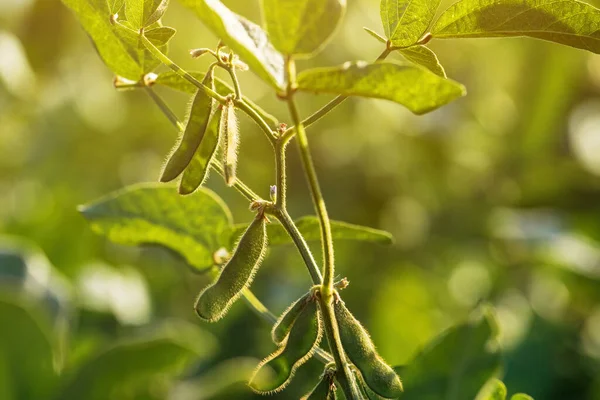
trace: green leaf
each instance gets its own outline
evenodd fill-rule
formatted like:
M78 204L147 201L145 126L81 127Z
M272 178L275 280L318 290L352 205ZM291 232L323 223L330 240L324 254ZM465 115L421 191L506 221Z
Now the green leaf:
M53 339L48 319L24 299L19 300L9 297L7 292L2 292L0 299L0 358L0 387L0 394L12 396L1 398L28 399L50 399L57 382L57 377L54 367L54 360ZM10 382L10 387L4 387L4 381Z
M316 53L326 45L341 21L346 7L346 0L296 0L292 1L272 0L262 0L264 17L267 33L274 47L284 54L309 55Z
M138 33L131 30L127 21L124 26L116 25L115 30L119 38L124 45L127 52L136 63L138 65L141 76L155 69L161 63L145 47ZM175 29L166 27L158 27L148 31L149 35L148 39L164 53L167 53L167 43L175 33Z
M123 7L125 3L125 0L107 0L108 8L111 14L112 15L117 14Z
M505 400L507 395L507 391L506 387L504 383L498 379L494 378L487 383L482 389L481 392L477 395L476 400Z
M125 14L128 21L137 29L146 27L158 21L166 11L169 1L170 0L125 0L126 5L125 8Z
M390 100L403 105L416 114L423 114L444 105L465 94L465 90L462 85L454 81L442 78L422 68L412 65L383 62L370 63L362 62L344 64L343 66L305 70L298 75L298 89L319 93L329 93L360 96Z
M171 321L168 327L147 337L121 342L101 353L80 368L64 387L60 394L60 399L79 399L94 400L139 398L148 393L148 386L152 385L154 392L158 386L168 390L167 379L171 380L180 374L200 357L205 357L213 352L215 344L214 338L191 324ZM155 395L151 398L166 398L167 393L162 393L163 397ZM159 386L152 383L161 382Z
M545 0L462 0L449 7L436 22L432 32L435 38L494 37L504 37L525 36L554 42L591 51L595 53L600 53L600 10L588 4L574 0L565 1Z
M262 79L276 88L284 90L285 84L283 62L283 56L275 50L268 40L266 33L257 25L234 13L218 0L181 0L184 5L195 11L197 15L208 28L229 47Z
M331 221L331 226L333 238L337 240L352 240L377 243L387 245L393 243L393 238L391 234L385 231L338 221ZM320 240L320 227L318 218L315 216L304 216L294 222L306 241L316 241ZM268 226L269 245L281 245L294 243L285 230L281 224L271 223ZM235 224L231 234L230 242L234 243L244 231L248 224Z
M191 83L174 72L170 71L159 74L155 82L156 83L180 91L191 94L197 93L195 92L199 89ZM247 97L243 96L244 101L246 102L265 120L275 129L279 123L275 117L271 115ZM218 93L225 96L234 92L234 90L225 82L217 77L215 77L215 88ZM206 73L200 72L190 72L188 73L201 82L204 78Z
M160 47L166 45L172 38L175 35L176 31L174 28L168 27L158 27L145 31L144 35L154 44Z
M432 21L441 0L381 0L380 7L380 13L385 33L394 46L401 47L406 47L416 44L427 30Z
M455 400L474 399L485 383L497 373L501 365L501 356L497 348L497 322L489 311L481 318L450 329L434 340L422 351L415 358L408 366L395 368L403 380L405 393L402 397L403 400Z
M157 244L171 249L182 255L190 265L200 270L213 266L213 253L220 249L229 246L228 237L223 233L231 230L232 219L229 209L215 193L206 189L201 189L189 196L180 196L172 187L156 184L143 184L132 186L108 195L93 203L80 207L80 211L89 222L94 231L107 237L113 242L126 245Z
M403 49L398 50L405 58L413 63L420 65L426 68L437 75L445 78L446 74L444 69L442 65L440 64L436 54L432 50L427 47L420 45L416 45L418 46L413 46Z

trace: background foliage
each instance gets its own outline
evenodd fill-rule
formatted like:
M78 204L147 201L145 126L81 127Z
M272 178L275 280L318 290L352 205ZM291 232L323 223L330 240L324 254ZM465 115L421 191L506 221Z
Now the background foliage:
M422 347L443 330L466 320L476 305L485 300L496 307L504 360L503 380L510 394L523 391L538 399L600 399L600 179L600 56L531 39L431 41L449 77L465 84L469 95L420 118L384 100L352 99L309 130L329 210L333 219L386 229L396 237L393 247L336 241L338 273L351 281L343 299L371 332L382 356L392 365L408 364ZM211 277L194 275L182 260L158 248L117 246L92 232L76 206L131 183L156 181L177 133L143 93L116 93L110 76L75 18L58 0L5 0L0 3L0 226L2 230L0 326L12 325L18 335L1 334L0 361L0 397L30 399L55 389L69 398L94 398L94 386L83 383L91 375L100 382L118 382L115 364L137 373L124 387L115 384L111 395L121 399L138 398L253 398L244 382L259 358L273 350L267 327L240 302L220 324L202 325L191 312L194 298ZM338 65L349 59L375 59L381 46L361 29L363 25L382 33L378 1L351 1L343 25L318 58L299 62L299 67ZM305 291L308 280L296 251L286 246L272 249L252 288L276 314ZM208 60L189 60L187 49L215 44L217 39L178 2L172 2L163 22L179 29L170 43L172 58L192 70L205 70ZM272 181L269 146L253 123L241 116L243 144L239 175L266 198ZM290 150L290 210L294 216L313 214L296 154ZM245 94L286 121L286 109L253 74L241 74ZM251 220L246 201L215 178L207 184L231 206L234 223ZM230 8L256 22L261 20L255 2L224 1ZM412 365L429 369L454 365L436 353ZM183 117L187 96L165 89L160 91ZM299 378L279 398L296 398L307 391L308 380ZM39 379L33 387L26 382L31 373L41 377L65 365L64 380ZM301 107L305 114L316 109L330 97L305 95ZM298 377L317 377L321 368L314 360L298 371ZM140 347L171 356L163 359L139 352ZM157 363L147 374L147 357ZM172 383L183 372L188 380Z

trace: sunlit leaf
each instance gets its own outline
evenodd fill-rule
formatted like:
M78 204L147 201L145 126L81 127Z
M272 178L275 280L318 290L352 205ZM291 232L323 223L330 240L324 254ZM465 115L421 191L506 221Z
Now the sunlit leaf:
M214 338L191 324L171 321L168 327L147 337L117 343L82 366L69 380L60 393L60 399L77 399L96 400L132 398L140 398L136 394L147 394L149 385L156 389L161 388L166 392L170 380L180 374L200 357L204 357L212 353L215 345ZM167 398L164 392L161 398Z
M440 107L465 94L465 88L458 83L438 76L422 68L411 65L386 62L379 62L373 63L360 62L356 63L347 63L342 66L305 70L298 75L298 89L319 93L330 93L346 95L352 95L390 100L403 105L416 114L422 114Z
M190 94L194 94L198 89L193 84L174 72L170 71L159 74L155 82L161 85ZM251 100L245 96L242 98L267 121L273 128L277 127L278 123L277 119L271 115ZM227 83L215 76L215 88L218 93L224 96L233 93L233 89ZM200 82L204 79L206 73L200 72L188 72Z
M175 35L176 31L174 28L168 27L158 27L145 31L144 35L155 45L160 46L167 44L170 40Z
M435 14L441 0L381 0L380 7L380 13L385 33L394 46L403 47L410 46L416 43L426 32Z
M282 55L273 48L261 27L234 13L218 0L181 0L183 4L195 11L196 14L209 29L228 46L261 78L278 89L283 89L285 85Z
M371 242L382 244L390 244L394 241L391 234L385 231L339 221L331 221L331 226L333 238L337 240L349 240ZM318 218L314 216L307 216L299 218L294 222L306 241L316 241L320 240L320 227ZM267 226L270 245L281 245L294 243L281 224L272 223ZM232 232L231 239L232 244L236 241L244 230L247 224L235 224Z
M130 22L134 27L138 28L146 27L158 21L162 16L166 10L169 2L169 0L125 0L125 14L128 22Z
M116 14L120 12L120 11L123 7L125 3L125 0L107 0L108 7L111 14Z
M501 364L501 357L497 347L497 323L492 315L488 312L482 318L450 329L434 340L423 350L407 366L395 368L403 380L405 393L402 397L403 400L455 400L474 399L484 384L498 372Z
M220 249L229 247L228 236L222 234L231 230L231 213L222 200L210 190L201 189L189 196L180 196L173 187L155 184L132 185L125 189L108 195L93 203L80 207L82 214L89 220L94 231L107 237L114 242L126 245L157 244L171 249L182 255L190 265L198 269L205 269L213 265L213 254Z
M24 297L19 300L10 297L5 291L0 297L0 361L0 386L4 386L3 380L11 384L0 389L0 393L8 399L50 399L57 382L57 376L54 366L54 356L53 341L49 320L34 307Z
M587 50L596 53L600 53L600 10L588 4L574 0L462 0L447 9L436 22L432 31L434 38L489 37L527 36Z
M440 64L436 54L431 50L427 47L420 45L416 45L418 46L413 46L403 49L398 50L406 59L414 63L422 66L426 68L437 75L442 77L446 77L445 71L442 65Z
M270 0L262 0L264 17L267 32L270 40L275 48L285 54L296 54L309 55L316 52L325 46L342 19L345 10L346 0L296 0L292 1Z

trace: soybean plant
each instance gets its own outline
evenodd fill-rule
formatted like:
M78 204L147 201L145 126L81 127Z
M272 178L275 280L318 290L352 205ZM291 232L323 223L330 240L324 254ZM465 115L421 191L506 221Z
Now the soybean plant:
M104 62L116 74L115 87L121 90L137 89L145 91L182 135L166 162L159 181L168 182L179 178L179 193L194 199L183 203L187 213L201 213L204 225L186 236L181 234L188 226L171 227L167 222L171 202L157 201L158 212L143 208L146 186L119 193L84 208L83 212L95 225L96 230L123 244L158 243L179 251L195 269L212 271L215 281L199 293L194 309L200 318L211 323L222 319L235 301L242 296L256 312L273 324L272 337L276 349L259 364L248 385L256 392L267 394L285 389L300 366L315 355L325 366L321 377L304 399L333 399L342 394L348 399L395 399L403 396L403 384L397 371L407 371L407 398L436 398L420 394L414 371L389 366L378 353L367 331L348 309L339 292L348 281L335 282L334 234L341 231L359 236L383 235L373 230L330 221L310 150L307 129L350 96L385 99L401 104L417 115L427 113L466 95L464 86L448 78L436 55L426 45L431 39L528 36L600 53L600 10L575 0L460 0L435 18L440 0L381 0L380 10L384 34L365 28L379 43L381 54L374 62L352 61L336 66L297 71L295 60L314 56L325 47L344 17L346 0L262 0L263 27L229 10L219 0L180 0L220 39L215 48L204 47L190 51L191 56L213 58L206 72L187 72L167 56L168 43L176 30L161 23L169 0L63 0L78 16ZM306 292L276 320L249 289L275 232L274 225L284 230L299 252L313 282ZM274 150L274 181L267 199L261 197L238 177L238 153L244 151L243 130L236 118L242 112L257 124ZM296 143L318 220L293 220L287 209L286 151L291 141ZM212 169L246 198L255 217L245 229L233 226L228 211L216 195L202 187ZM250 70L266 83L289 109L289 121L280 122L243 94L238 75ZM156 213L154 230L132 233L125 224L118 226L101 219L126 208L141 213ZM161 85L193 95L185 121L180 121L154 89ZM328 93L338 96L305 119L300 115L296 99L299 92ZM473 397L485 382L496 373L499 361L493 357L480 382L463 389L453 389L462 400ZM300 225L319 230L323 263L319 268ZM479 333L480 342L493 335L494 323L464 326ZM230 83L216 77L215 70L225 71ZM170 188L163 188L156 199L167 199ZM385 61L392 53L401 57L403 61ZM162 63L171 72L153 72ZM427 365L426 359L418 359L413 363Z

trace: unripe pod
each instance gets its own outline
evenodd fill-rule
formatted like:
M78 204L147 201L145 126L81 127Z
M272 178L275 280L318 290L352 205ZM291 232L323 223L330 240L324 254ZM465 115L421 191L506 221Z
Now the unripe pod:
M376 351L375 347L368 333L356 318L349 312L342 300L338 299L334 303L334 308L340 336L343 347L349 359L357 368L360 372L366 385L376 393L385 398L393 399L401 396L403 389L401 381L398 376L390 366L386 364Z
M318 345L322 335L322 326L317 307L316 301L309 301L298 316L293 325L290 333L284 345L275 352L263 360L258 366L249 383L250 387L255 391L259 393L266 394L278 392L287 386L291 380L297 368L306 362L313 354Z
M267 249L267 242L266 219L260 212L241 237L230 260L225 265L216 281L201 292L196 302L195 307L196 312L200 318L212 322L218 320L224 316L231 305L240 297L242 290L250 285Z
M317 384L311 391L311 392L301 398L300 400L335 400L337 399L334 382L335 370L328 369L326 368L320 380Z
M221 135L224 139L224 146L223 155L224 159L223 166L227 185L232 186L236 180L237 158L237 153L239 145L239 133L237 120L233 100L229 99L225 105L221 118Z
M311 295L311 291L296 301L285 310L274 325L271 332L272 339L276 345L281 345L288 336L293 325L299 315L307 304L308 300Z
M205 134L214 105L214 100L203 91L199 89L192 100L188 117L183 134L180 141L170 156L166 164L160 179L163 182L171 181L181 174L190 163ZM210 73L206 74L202 82L205 85L214 89L214 77L211 69Z

